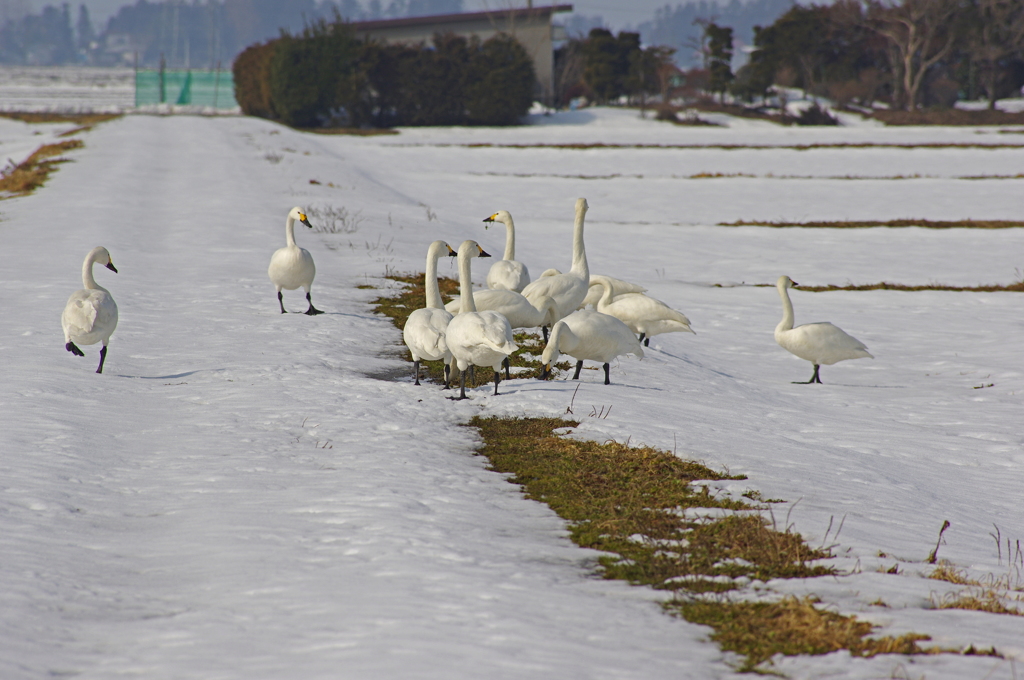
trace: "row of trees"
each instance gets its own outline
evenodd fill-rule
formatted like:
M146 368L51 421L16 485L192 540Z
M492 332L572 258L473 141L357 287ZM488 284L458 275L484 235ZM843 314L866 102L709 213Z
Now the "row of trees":
M162 57L172 66L215 66L218 61L228 62L247 45L279 35L281 30L301 31L305 21L328 20L337 14L351 21L462 12L464 0L364 0L255 0L136 0L121 7L98 33L94 28L84 4L79 6L77 20L73 23L68 4L48 6L33 14L26 0L8 11L11 0L0 0L0 63L42 65L81 63L108 65L131 63L137 54L142 65L156 66Z
M888 97L895 108L910 110L929 105L950 105L959 98L974 99L984 93L993 109L997 100L1018 91L1024 81L1024 3L1019 0L902 0L896 4L875 0L839 0L830 6L795 6L767 28L755 28L755 48L749 64L737 73L732 91L747 98L765 94L773 84L793 86L846 103L857 99L866 105L878 97Z
M297 35L285 34L275 40L248 48L237 57L233 66L236 98L244 113L278 120L298 128L328 125L360 127L388 127L398 125L508 125L517 123L531 106L536 83L532 61L522 46L509 35L500 34L484 42L452 35L436 35L432 47L384 44L358 40L344 20L314 22Z

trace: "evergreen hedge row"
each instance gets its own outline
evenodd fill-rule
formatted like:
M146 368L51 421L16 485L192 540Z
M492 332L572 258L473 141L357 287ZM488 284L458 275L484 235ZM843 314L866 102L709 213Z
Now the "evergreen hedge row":
M236 98L244 114L277 120L295 127L341 126L373 127L445 125L515 125L532 105L536 81L532 61L517 40L503 33L483 42L450 34L435 35L432 46L391 45L357 39L349 26L342 21L321 21L309 26L298 37L285 34L273 41L249 47L237 57L233 66Z

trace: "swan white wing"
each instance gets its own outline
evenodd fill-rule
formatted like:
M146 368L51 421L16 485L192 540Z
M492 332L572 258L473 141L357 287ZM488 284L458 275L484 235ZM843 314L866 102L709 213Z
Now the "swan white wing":
M612 316L591 310L580 310L566 317L562 321L566 323L579 341L578 347L567 353L578 359L594 360L606 363L618 356L632 354L642 358L644 354L641 344L628 326L620 320Z
M473 313L460 313L453 318L448 328L447 337L449 349L458 361L460 370L469 364L496 367L500 365L504 358L518 349L512 338L512 330L507 320L497 312L486 311Z
M117 306L109 292L103 289L85 289L74 292L69 299L62 314L62 326L66 339L81 344L90 345L100 341L109 339L116 327L118 320Z
M580 276L571 272L556 275L543 277L533 282L521 292L534 305L540 304L543 297L547 296L554 300L558 308L560 318L565 316L577 309L587 294L587 281Z
M505 317L509 322L512 328L531 328L541 325L544 320L544 313L536 308L529 299L514 291L486 289L474 292L474 302L478 312L487 311L495 311ZM453 300L446 307L447 311L457 312L461 307L461 300Z
M423 359L428 360L446 360L450 357L446 337L448 325L453 317L451 313L440 309L425 308L416 310L410 314L403 330L403 338L415 360Z
M823 365L831 365L840 361L861 358L873 358L864 344L838 327L828 322L799 325L791 330L776 332L776 338L780 345L795 355L813 363Z
M492 265L486 278L486 282L489 289L519 292L532 281L528 269L523 263L513 260L499 260Z
M615 297L610 303L598 306L599 311L617 318L624 322L635 332L642 332L648 335L677 331L693 332L688 317L660 301L640 293L629 293Z

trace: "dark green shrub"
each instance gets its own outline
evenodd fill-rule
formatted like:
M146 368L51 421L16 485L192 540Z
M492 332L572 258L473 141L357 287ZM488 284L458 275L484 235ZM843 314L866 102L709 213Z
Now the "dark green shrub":
M346 95L351 93L351 83L360 46L348 25L340 21L328 22L322 19L306 27L301 36L284 35L277 40L270 66L270 91L274 110L282 122L295 127L312 127L322 125L330 120Z
M508 34L500 34L489 39L476 49L469 67L466 91L466 112L469 123L480 125L514 125L527 113L532 105L536 79L532 61L523 46Z
M252 45L237 56L232 67L236 100L244 114L271 119L275 118L270 91L270 65L276 41L268 41L267 43Z
M839 125L839 121L826 110L822 108L815 102L812 106L802 111L796 121L798 125L807 126L830 125L834 126Z

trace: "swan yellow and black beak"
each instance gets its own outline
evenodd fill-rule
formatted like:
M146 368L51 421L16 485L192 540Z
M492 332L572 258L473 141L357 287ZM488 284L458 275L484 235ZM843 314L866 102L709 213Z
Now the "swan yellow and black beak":
M494 222L497 215L497 213L496 213L484 219L483 222L488 223ZM489 224L484 228L489 228Z
M478 244L479 253L478 257L491 257L491 255L485 251Z
M545 363L542 367L542 373L539 379L545 380L550 377L550 369L551 363Z
M108 259L108 263L104 266L115 273L118 273L118 271L114 265L113 266L112 260Z
M798 286L801 285L796 282L791 280L791 286L795 288L796 287L800 287Z
M450 245L445 244L448 250L448 256L451 257L455 257L458 255L457 251L453 250Z
M312 226L307 217L304 213L299 213L299 218L302 223L307 226L307 227L312 228Z

